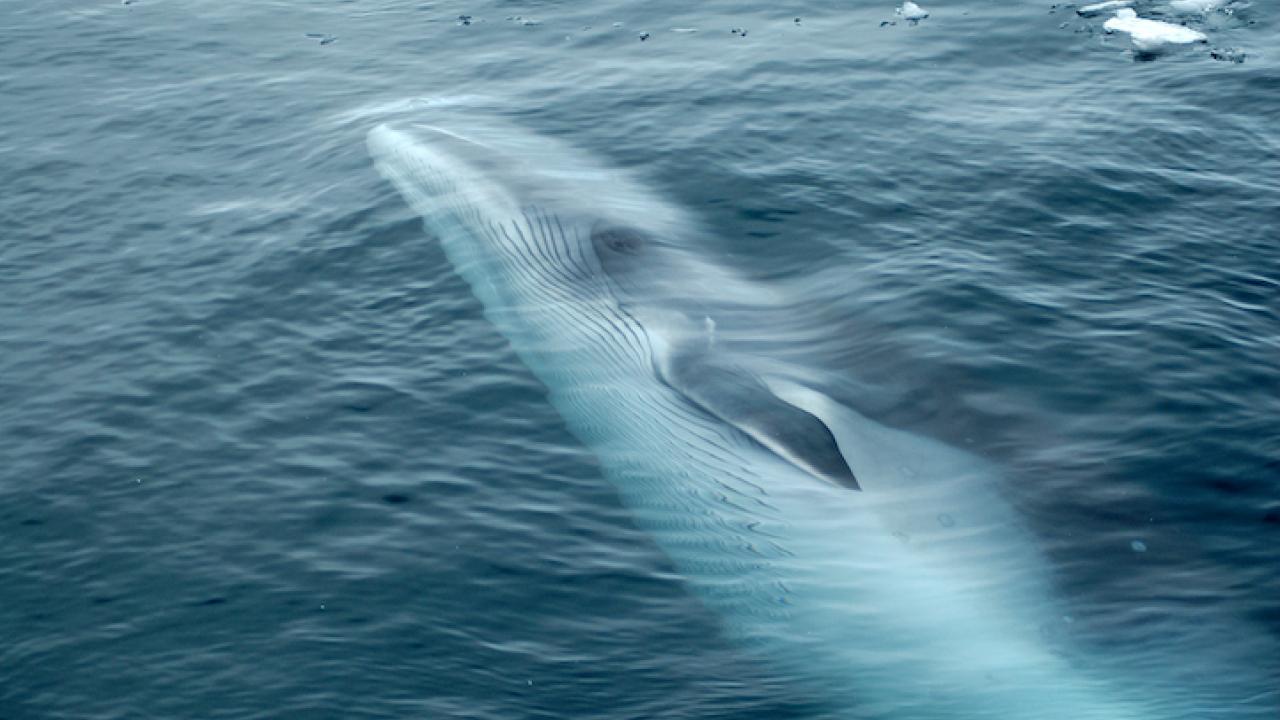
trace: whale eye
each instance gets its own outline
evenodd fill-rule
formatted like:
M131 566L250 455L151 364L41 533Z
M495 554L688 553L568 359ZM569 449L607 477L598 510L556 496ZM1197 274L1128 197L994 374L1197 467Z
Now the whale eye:
M628 255L636 255L641 251L644 245L644 240L639 232L621 227L603 227L592 231L592 241L599 248L604 248L614 253Z

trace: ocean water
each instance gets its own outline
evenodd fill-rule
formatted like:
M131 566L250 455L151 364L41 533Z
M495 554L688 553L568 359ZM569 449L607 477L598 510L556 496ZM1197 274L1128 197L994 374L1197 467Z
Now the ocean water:
M887 3L223 2L0 2L0 622L0 718L823 718L830 711L795 677L741 651L623 504L591 451L575 438L409 206L373 168L364 135L386 117L430 117L434 104L477 108L626 170L713 230L704 255L794 299L794 323L760 330L791 348L787 359L845 379L840 397L880 423L962 448L1002 468L1004 492L1030 529L1084 645L1098 655L1177 664L1199 652L1242 681L1204 699L1203 718L1268 718L1280 713L1280 29L1272 4L1256 0L1188 16L1147 1L1139 11L1202 29L1209 42L1147 58L1066 4L953 0L926 4L931 17L912 25Z

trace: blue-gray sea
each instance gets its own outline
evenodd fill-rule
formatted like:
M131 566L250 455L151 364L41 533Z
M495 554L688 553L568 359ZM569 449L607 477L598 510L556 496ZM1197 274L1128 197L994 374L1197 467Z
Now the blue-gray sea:
M626 170L714 231L706 257L796 296L800 328L796 354L866 390L859 410L885 424L963 448L1000 466L1006 492L1042 547L1057 590L1099 655L1157 642L1169 627L1224 626L1244 668L1225 663L1220 672L1261 678L1238 696L1207 698L1202 718L1280 716L1280 656L1256 650L1280 647L1280 20L1272 3L1252 0L1188 15L1142 0L1139 14L1200 29L1209 40L1148 58L1072 6L1043 0L933 0L919 24L896 15L893 2L345 1L4 0L0 5L0 718L820 718L828 711L792 677L741 651L622 504L591 451L575 438L406 202L373 168L364 137L385 115L475 98L485 112ZM1194 648L1170 645L1170 665Z

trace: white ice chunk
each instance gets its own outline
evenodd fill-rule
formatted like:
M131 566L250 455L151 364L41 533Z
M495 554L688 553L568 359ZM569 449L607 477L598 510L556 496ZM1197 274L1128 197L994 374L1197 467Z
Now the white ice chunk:
M928 17L930 13L911 0L905 0L902 5L896 10L896 14L907 20L914 21L918 21Z
M1076 11L1078 15L1086 17L1093 16L1116 9L1130 7L1134 0L1107 0L1105 1L1079 7Z
M1228 0L1172 0L1169 5L1177 12L1186 14L1199 13L1209 13L1225 5Z
M1179 25L1148 19L1138 18L1135 11L1129 8L1122 8L1116 12L1115 16L1105 22L1104 29L1108 32L1122 32L1130 35L1133 45L1141 52L1157 52L1171 45L1186 44L1197 42L1205 42L1208 38L1202 33Z

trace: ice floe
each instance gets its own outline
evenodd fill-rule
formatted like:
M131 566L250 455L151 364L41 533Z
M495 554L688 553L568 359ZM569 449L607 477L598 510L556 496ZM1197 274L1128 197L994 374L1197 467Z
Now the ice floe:
M917 22L928 17L929 13L923 8L911 0L905 0L903 4L894 12L908 21Z
M1077 8L1076 13L1081 16L1086 17L1092 17L1103 13L1122 8L1131 7L1134 0L1107 0L1105 1L1087 5Z
M1173 0L1169 3L1171 8L1180 13L1187 14L1197 13L1206 14L1227 5L1227 0Z
M1105 22L1104 29L1109 33L1119 32L1128 34L1135 48L1142 53L1156 53L1173 46L1207 41L1207 37L1201 32L1182 26L1155 20L1139 18L1132 8L1120 8L1114 16Z
M1246 52L1233 48L1216 48L1210 51L1210 57L1215 60L1240 64L1244 62L1247 56Z

